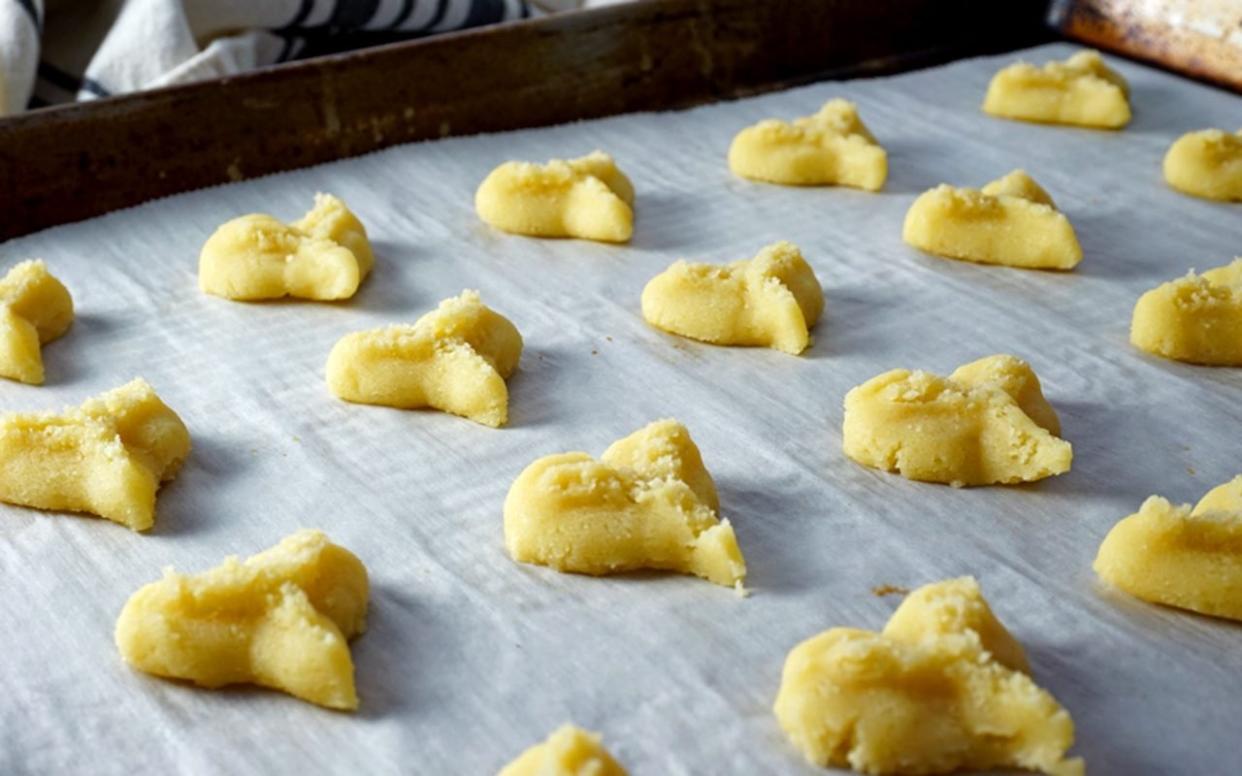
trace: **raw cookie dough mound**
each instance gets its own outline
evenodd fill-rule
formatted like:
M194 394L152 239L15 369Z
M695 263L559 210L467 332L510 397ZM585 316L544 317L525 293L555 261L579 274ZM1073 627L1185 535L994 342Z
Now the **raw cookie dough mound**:
M142 532L154 524L157 489L176 475L190 449L190 435L180 417L161 401L150 384L138 379L62 413L8 413L0 416L0 501L42 509L92 513Z
M1242 512L1242 474L1221 485L1217 486L1204 495L1194 508L1194 514L1198 515L1210 512Z
M62 336L73 322L74 308L70 294L63 284L49 273L43 261L33 260L16 264L0 281L0 377L40 386L44 380L41 346Z
M819 319L824 306L823 291L813 271L796 246L787 242L779 242L764 248L754 258L723 265L676 262L649 282L642 293L642 310L647 323L669 332L714 344L766 346L797 355L810 345L809 329Z
M600 150L572 160L552 160L544 165L513 161L500 165L483 181L476 193L476 210L481 220L503 231L539 237L572 237L614 243L628 242L632 235L634 191L629 179L619 170L611 156Z
M1022 170L1017 170L979 190L942 185L921 194L907 212L903 227L903 239L912 246L933 254L985 264L996 264L1022 268L1069 270L1082 260L1082 251L1070 221L1054 207L1050 195Z
M972 577L926 585L909 595L881 633L851 628L833 628L797 645L787 657L774 709L779 722L795 746L815 765L845 767L871 774L926 774L1014 767L1067 776L1084 772L1081 760L1064 758L1074 739L1074 722L1054 698L1030 679L1023 650L993 614Z
M1175 506L1159 496L1148 497L1137 513L1123 519L1112 528L1100 546L1093 568L1101 579L1140 599L1220 617L1242 620L1242 475L1208 492L1193 509L1188 505Z
M627 772L602 745L600 735L566 724L554 731L547 740L531 747L499 772L498 776L626 776Z
M348 641L365 631L369 577L359 558L331 541L319 530L302 530L288 537L273 548L242 561L232 556L214 569L195 575L183 575L166 568L162 579L140 588L126 603L116 624L115 641L124 660L142 671L164 677L187 680L208 689L245 682L279 690L324 707L346 710L358 708L353 666Z
M513 560L544 565L566 572L600 575L644 569L657 569L697 575L718 584L740 587L747 571L731 524L719 518L716 489L686 428L672 419L651 424L610 446L597 461L585 453L563 453L540 458L526 468L510 488L504 507L505 544Z
M1025 170L1017 169L1002 177L987 184L980 190L983 194L995 197L1008 196L1016 197L1040 204L1046 205L1055 209L1056 205L1048 192L1029 175Z
M437 308L411 325L403 324L346 335L331 349L326 368L327 383L333 394L346 401L403 408L430 407L497 428L507 422L508 392L505 380L516 370L524 343L515 325L483 304L477 292L467 290L457 297L442 301Z
M1022 62L1011 65L998 72L990 83L983 106L986 113L996 116L1027 121L1110 129L1123 128L1131 119L1128 85L1122 76L1105 64L1097 51L1079 51L1063 62L1049 62L1041 68Z
M742 130L734 139L728 153L729 166L734 174L750 179L788 185L843 185L873 191L882 189L887 175L887 155L859 118L856 104L842 99L829 100L815 115L796 119L791 123L771 118Z
M314 300L340 300L352 297L373 266L373 255L364 226L339 198L323 193L316 194L314 207L300 220L288 225L266 214L251 214L231 220L215 231L203 246L199 264L199 286L206 293L231 299L249 301L293 297Z
M1166 183L1181 192L1204 198L1226 201L1242 201L1242 130L1233 135L1217 129L1186 133L1172 144L1163 161L1163 171Z
M1196 275L1193 271L1179 279L1165 283L1143 294L1136 304L1133 312L1130 335L1131 343L1144 351L1170 359L1198 364L1221 366L1242 366L1242 257L1230 264Z
M1028 363L1009 355L994 355L960 367L948 379L925 372L899 369L886 372L852 389L844 400L843 449L847 456L863 465L899 473L910 479L962 486L1030 482L1069 471L1072 460L1071 444L1059 438L1060 426L1057 414L1043 396L1038 379Z

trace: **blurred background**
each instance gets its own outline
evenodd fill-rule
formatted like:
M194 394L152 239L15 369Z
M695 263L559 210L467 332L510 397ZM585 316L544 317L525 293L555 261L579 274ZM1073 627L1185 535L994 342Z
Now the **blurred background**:
M284 62L552 13L562 13L634 0L0 0L0 115L13 115L30 109L236 74Z

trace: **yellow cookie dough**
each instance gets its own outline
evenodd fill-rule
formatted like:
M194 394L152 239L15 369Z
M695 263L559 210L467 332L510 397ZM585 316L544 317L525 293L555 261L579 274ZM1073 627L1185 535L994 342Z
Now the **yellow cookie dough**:
M986 113L996 116L1027 121L1112 129L1124 127L1131 119L1128 85L1122 76L1105 64L1097 51L1079 51L1063 62L1049 62L1041 68L1022 62L1011 65L998 72L990 82L983 106Z
M154 524L157 489L176 475L190 449L190 436L179 416L162 402L147 382L137 379L62 413L8 413L0 416L0 501L43 509L92 513L142 532Z
M511 486L504 505L505 546L515 561L546 565L561 571L599 575L643 569L657 569L697 575L720 585L741 586L747 570L730 521L718 519L718 500L714 484L686 428L672 419L651 424L611 445L598 460L577 451L543 457L526 467Z
M1242 201L1242 130L1233 135L1218 129L1209 129L1185 134L1172 144L1163 161L1163 171L1166 183L1181 192L1204 198L1226 201Z
M602 745L600 735L567 724L554 731L547 740L531 747L499 772L498 776L626 776L627 772Z
M1048 192L1029 175L1025 170L1017 169L1002 177L987 184L980 190L983 194L995 197L1007 196L1016 197L1040 204L1046 205L1055 209L1056 205Z
M253 214L233 219L217 229L203 246L199 263L199 283L203 292L231 299L248 301L292 297L314 300L338 300L352 297L373 266L373 254L364 226L339 198L321 193L315 196L314 207L299 221L286 224L269 215Z
M514 161L504 163L491 172L476 191L476 211L483 221L503 231L539 237L572 237L614 243L628 242L632 235L634 191L629 179L619 170L611 156L599 150L586 156L570 160L552 160L544 165Z
M457 297L442 301L437 308L411 325L401 324L346 335L334 346L327 361L326 376L331 393L346 401L403 408L430 407L497 428L507 422L508 390L505 381L517 368L523 345L522 338L512 322L484 305L477 292L467 290Z
M648 323L669 332L716 344L766 346L797 355L810 345L809 329L816 323L824 307L823 291L813 271L794 244L779 242L762 249L754 258L721 265L677 261L647 284L642 294L642 312Z
M1093 568L1101 579L1140 599L1215 616L1242 620L1242 475L1208 492L1192 510L1188 503L1177 507L1158 495L1148 498L1137 513L1123 519L1112 528L1100 546Z
M962 486L1030 482L1069 471L1072 460L1071 444L1059 438L1060 425L1055 411L1043 396L1038 379L1028 363L1009 355L993 355L960 367L948 379L925 372L899 369L886 372L852 389L844 400L843 449L848 457L865 465L901 474L910 479Z
M114 637L122 657L135 668L159 676L187 680L207 689L246 682L276 689L322 706L346 711L358 708L353 666L348 641L365 631L368 593L368 575L360 559L316 530L301 530L272 548L242 561L232 556L214 569L195 575L183 575L166 568L162 579L142 587L129 598L118 618Z
M1081 759L1063 759L1075 736L1071 718L1053 697L1030 679L1023 649L994 616L973 578L966 577L927 585L910 594L880 633L852 628L833 628L801 643L788 654L774 710L780 724L796 747L815 765L845 767L871 774L926 774L1016 767L1061 776L1084 773Z
M64 335L74 319L74 308L70 294L63 284L49 273L43 261L33 260L16 264L0 281L0 376L34 385L42 384L44 380L41 346Z
M941 185L921 194L908 210L903 227L903 239L910 245L933 254L980 263L1039 269L1072 269L1082 260L1082 251L1070 222L1053 204L1048 194L1022 170L1015 171L979 190Z
M791 123L771 118L742 130L734 139L728 153L729 166L734 174L756 180L789 185L843 185L873 191L881 190L887 175L887 155L859 118L856 105L844 99L829 100L815 115L796 119Z
M1143 294L1136 304L1133 312L1130 335L1131 343L1144 351L1170 359L1198 364L1222 366L1242 366L1242 257L1229 264L1197 275L1193 271L1182 278L1165 283Z

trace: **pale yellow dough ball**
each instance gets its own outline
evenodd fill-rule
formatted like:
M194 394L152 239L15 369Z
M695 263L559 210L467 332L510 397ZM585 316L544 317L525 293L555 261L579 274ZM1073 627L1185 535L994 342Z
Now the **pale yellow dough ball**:
M1094 565L1096 573L1106 582L1134 596L1152 602L1190 610L1213 616L1242 620L1242 475L1207 493L1193 509L1188 504L1177 506L1158 496L1148 498L1137 513L1123 519L1112 528L1100 546Z
M1230 264L1196 275L1193 271L1181 278L1163 284L1143 294L1137 302L1133 312L1130 333L1131 343L1144 351L1170 359L1198 364L1220 366L1242 366L1242 257Z
M1170 186L1184 193L1209 199L1225 201L1242 201L1242 129L1234 135L1218 129L1209 129L1185 134L1172 144L1163 161L1164 178Z
M91 513L141 532L154 525L157 490L176 475L190 450L190 434L179 416L162 402L148 382L138 379L61 413L8 413L0 416L0 501L47 510Z
M932 254L985 264L995 264L1021 268L1067 270L1074 268L1082 260L1082 251L1070 221L1056 209L1049 194L1022 170L1015 170L1006 176L988 184L981 190L958 188L943 184L920 195L910 207L904 220L902 237L908 244Z
M288 225L267 214L251 214L234 219L219 227L204 244L199 261L199 285L205 293L241 301L253 301L288 297L326 301L351 298L373 267L373 254L364 226L339 198L323 193L315 195L314 207L299 220Z
M974 579L967 577L926 585L910 594L880 633L845 627L832 628L797 645L786 658L774 711L789 740L816 766L849 768L871 774L928 774L972 770L1019 768L1060 776L1082 775L1082 760L1064 758L1074 739L1074 722L1054 698L1030 679L1023 649L993 614Z
M855 103L840 99L833 99L824 104L816 114L789 122L771 118L742 130L732 141L728 154L729 167L734 174L750 179L786 185L842 185L873 191L881 190L887 176L887 154L860 119Z
M715 486L687 429L675 420L662 420L649 425L611 445L598 460L585 453L565 453L541 457L523 470L511 487L504 503L504 533L506 546L513 560L544 565L566 572L601 575L644 569L664 570L696 575L721 585L740 587L747 570L731 524L717 516L718 502Z
M1028 363L1010 355L995 355L964 365L947 378L925 372L896 369L877 376L850 391L844 401L843 449L847 456L863 465L899 473L910 479L962 486L1030 482L1069 471L1072 460L1072 445L1058 437L1061 428L1056 413L1043 396L1040 383Z
M447 299L413 324L400 324L346 335L333 347L326 365L326 381L333 394L346 401L407 409L430 407L493 427L503 426L508 420L508 389L505 381L516 371L523 347L522 337L511 321L485 305L476 291L467 290L457 297Z
M355 555L330 541L321 531L304 530L291 535L272 548L242 561L232 556L214 569L195 575L183 575L167 569L162 579L138 589L125 604L116 624L115 641L124 660L139 670L164 677L187 680L206 688L245 683L276 689L330 709L354 710L358 705L349 641L365 631L369 584L366 569Z
M629 242L633 232L634 189L630 181L618 168L611 156L600 150L586 156L570 160L552 160L543 165L516 161L506 162L491 172L478 188L475 199L477 213L483 221L506 232L539 237L571 237L613 243Z
M1098 52L1088 50L1076 53L1063 62L1050 62L1041 67L1022 62L1011 65L998 72L990 82L983 105L984 112L995 116L1026 121L1118 130L1130 122L1129 87L1121 75L1106 65Z
M666 331L706 342L724 345L767 346L795 355L804 351L810 344L810 329L818 320L824 308L823 290L813 271L797 247L787 242L779 242L764 248L754 258L723 265L676 262L645 285L641 300L643 315L648 323Z
M627 776L627 772L602 745L600 735L566 724L556 730L544 741L529 748L499 772L497 776Z
M41 347L63 335L74 321L74 305L68 289L50 273L42 260L32 260L16 264L0 281L0 376L33 385L43 384L45 378Z

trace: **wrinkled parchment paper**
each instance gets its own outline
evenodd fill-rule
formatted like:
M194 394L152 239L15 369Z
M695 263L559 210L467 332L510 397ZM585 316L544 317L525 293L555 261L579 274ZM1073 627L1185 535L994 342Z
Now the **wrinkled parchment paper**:
M770 710L787 650L831 625L879 628L900 600L872 590L975 574L999 615L1029 650L1035 675L1074 715L1080 753L1094 774L1229 774L1241 768L1242 626L1148 605L1102 588L1089 567L1104 533L1152 492L1187 502L1242 470L1242 371L1188 366L1145 356L1126 343L1131 308L1139 293L1188 269L1222 265L1242 251L1242 209L1184 197L1163 185L1159 163L1171 140L1189 129L1242 126L1242 99L1125 61L1116 64L1133 85L1134 123L1117 133L1003 122L978 111L988 78L1010 55L880 79L824 84L692 110L405 146L366 157L188 194L0 245L0 266L41 255L74 292L79 318L67 337L46 347L47 387L0 383L0 408L61 407L143 375L192 428L195 449L178 479L161 492L155 530L143 536L102 520L0 506L0 773L489 774L565 720L597 731L634 774L815 774L785 740ZM362 709L347 716L264 690L203 691L129 670L112 645L113 622L128 595L169 565L193 571L266 548L299 527L320 527L364 559L374 583L369 631L353 645ZM502 546L501 506L510 481L536 456L572 449L598 454L614 439L666 415L683 420L700 446L750 566L750 599L691 577L656 575L595 579L511 563ZM1032 361L1076 451L1072 473L1031 486L961 490L909 481L855 465L840 452L841 398L850 387L893 366L948 372L966 360L1007 351ZM528 345L511 387L511 426L496 431L444 414L348 405L330 396L321 377L328 350L343 333L416 317L467 287L518 325ZM825 286L827 311L805 356L700 345L649 329L638 314L643 283L678 257L720 262L749 256L777 238L800 244ZM379 256L374 274L349 304L237 304L197 292L197 250L219 223L251 210L299 217L319 189L342 196L366 222ZM940 182L978 186L1020 165L1045 186L1076 227L1086 255L1076 272L1057 274L978 266L925 256L901 243L901 218L916 194ZM583 154L597 147L613 152L638 188L636 239L625 247L505 236L478 222L472 207L474 187L497 162ZM807 115L832 96L849 97L890 154L890 178L883 193L775 187L732 178L723 156L735 131L762 117ZM1068 55L1072 47L1056 44L1023 53L1032 62Z

